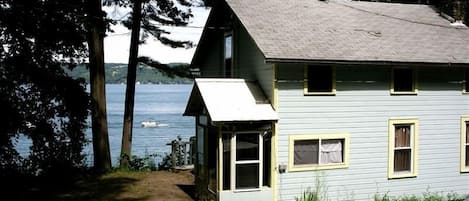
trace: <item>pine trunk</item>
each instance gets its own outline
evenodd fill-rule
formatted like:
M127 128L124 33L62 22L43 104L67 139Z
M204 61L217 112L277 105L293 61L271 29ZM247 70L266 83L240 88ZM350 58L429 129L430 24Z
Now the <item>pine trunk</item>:
M110 149L109 145L107 121L105 86L104 54L103 41L105 32L104 21L102 13L101 0L89 0L87 1L89 20L88 19L89 26L88 35L89 57L90 82L91 96L92 129L94 162L94 167L97 172L105 172L111 169Z
M138 49L140 32L141 14L141 10L142 4L141 0L135 0L133 5L132 18L132 29L130 49L126 87L125 106L123 125L122 143L121 148L120 169L129 169L129 161L131 156L132 138L133 117L135 93L136 73L138 61Z

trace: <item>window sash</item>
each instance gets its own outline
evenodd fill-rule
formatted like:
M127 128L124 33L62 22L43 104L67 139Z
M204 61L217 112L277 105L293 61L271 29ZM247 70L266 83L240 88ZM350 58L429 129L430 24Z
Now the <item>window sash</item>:
M293 166L301 166L322 165L339 164L344 163L344 158L345 154L344 146L345 140L344 138L336 139L324 139L319 138L315 139L309 139L295 140L293 149L294 159ZM307 154L317 154L316 156L312 156L312 158L308 158L304 159L305 157L300 154L297 150L297 144L302 144L301 142L311 142L312 149L304 151L306 155ZM302 149L308 148L306 143L302 146L298 146L298 148ZM328 142L333 142L336 141L339 143L325 143ZM340 152L339 154L332 152Z
M263 182L262 173L262 152L263 148L262 143L262 136L257 132L239 132L234 135L233 139L232 154L233 161L231 169L233 172L231 176L231 183L231 189L237 190L258 189L262 186L262 180ZM253 159L248 158L248 159L239 158L237 155L238 153L238 140L239 136L246 137L242 135L252 135L257 136L257 157ZM255 177L246 177L243 175L238 174L239 167L248 166L250 165L257 165L258 170L254 176ZM255 182L256 186L247 186L244 184L254 184ZM257 180L253 182L246 181L250 179ZM239 183L240 180L243 183Z
M414 153L415 127L415 122L409 123L405 122L394 123L392 124L393 134L392 160L392 172L395 176L399 177L399 175L414 174L414 163L415 157Z
M327 94L334 93L335 91L335 87L334 68L331 66L308 66L306 67L305 78L305 93L308 94L322 94L326 93Z

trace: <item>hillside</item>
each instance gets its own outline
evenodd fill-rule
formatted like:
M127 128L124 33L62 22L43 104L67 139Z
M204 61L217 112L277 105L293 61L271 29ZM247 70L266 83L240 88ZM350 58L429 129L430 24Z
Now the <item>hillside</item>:
M187 78L176 77L172 78L166 76L158 70L154 69L151 67L143 65L139 65L137 69L137 82L144 84L188 84L192 82L192 80ZM127 68L127 64L117 63L105 63L105 69L106 83L111 84L115 84L126 83ZM78 78L84 78L88 84L89 82L89 72L85 65L87 64L83 64L78 66L71 71L68 69L65 70L67 74L73 77ZM169 66L174 67L182 65L189 65L184 63L170 63Z

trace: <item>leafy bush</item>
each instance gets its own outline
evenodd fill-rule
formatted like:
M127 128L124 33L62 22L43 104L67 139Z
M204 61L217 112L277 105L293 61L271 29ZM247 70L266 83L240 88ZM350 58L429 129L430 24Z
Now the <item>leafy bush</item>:
M414 195L410 196L404 195L405 196L390 197L387 193L382 196L375 194L374 199L374 201L464 201L465 197L461 195L459 195L455 193L449 193L445 196L443 193L431 192L425 192L422 197L419 197Z

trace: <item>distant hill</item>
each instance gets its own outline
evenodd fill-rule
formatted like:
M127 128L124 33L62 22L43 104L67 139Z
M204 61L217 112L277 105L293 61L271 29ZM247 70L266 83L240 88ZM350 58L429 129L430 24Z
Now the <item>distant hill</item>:
M158 70L148 66L144 65L139 65L137 68L137 82L144 84L189 84L193 81L191 79L178 77L171 78L166 76ZM126 83L127 68L127 64L117 63L106 63L105 68L106 84L117 84ZM87 68L86 69L86 64L82 64L73 69L74 70L65 69L66 73L75 78L84 78L88 84L89 82L89 72ZM184 65L190 65L185 63L170 63L169 66L174 67Z

